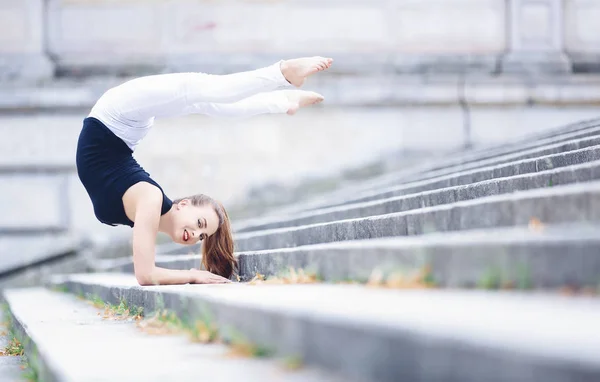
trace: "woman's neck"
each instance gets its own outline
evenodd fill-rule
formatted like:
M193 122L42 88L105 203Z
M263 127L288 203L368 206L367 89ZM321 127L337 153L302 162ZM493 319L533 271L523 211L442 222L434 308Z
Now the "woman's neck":
M174 221L174 216L173 215L175 206L173 205L169 211L160 217L158 231L161 232L165 233L170 235L173 229Z

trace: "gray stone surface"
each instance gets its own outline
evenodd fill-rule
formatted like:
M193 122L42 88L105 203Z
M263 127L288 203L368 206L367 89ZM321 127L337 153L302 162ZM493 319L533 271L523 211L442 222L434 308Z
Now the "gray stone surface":
M426 55L413 56L415 63L404 66L405 74L383 75L362 74L339 76L334 75L311 79L311 89L326 95L328 106L345 107L369 106L420 107L459 106L461 102L473 108L502 107L508 108L537 106L556 107L583 107L597 104L600 100L600 75L561 77L547 77L534 79L504 76L498 77L470 75L466 77L442 74L436 71L424 76L413 73L426 70L421 67L431 66L439 58ZM71 111L91 108L101 94L109 88L133 77L102 76L85 79L56 79L41 86L27 86L23 84L6 84L0 88L0 111ZM210 55L217 63L207 63L206 71L213 73L251 69L280 60L280 55L267 59L256 60L252 63L239 66L231 63L232 55ZM353 64L365 59L365 55L355 55L347 58L335 53L337 68L346 64L355 70L365 63ZM475 63L480 62L484 67L495 65L495 59L457 56L455 67L468 66L470 58L475 58ZM203 66L191 62L178 64L174 71L197 71ZM410 58L399 56L398 60L406 64ZM451 65L452 57L444 56L446 63ZM151 74L161 73L159 68L146 73ZM480 122L480 116L472 115L474 122ZM386 63L395 58L391 56Z
M69 73L129 73L133 72L199 69L218 72L248 69L287 54L334 51L340 60L335 70L341 73L452 73L456 74L469 73L499 74L505 66L500 65L505 52L527 55L521 64L527 67L527 56L537 57L537 72L543 72L549 61L542 62L541 53L567 51L582 54L590 59L597 51L592 20L597 9L588 2L574 0L565 3L554 0L464 0L452 4L437 0L399 2L373 1L367 3L355 2L347 7L334 0L303 4L291 0L282 2L282 8L271 8L268 4L237 1L226 3L197 4L187 1L155 2L129 4L110 1L99 1L100 6L79 1L72 2L31 0L20 2L20 8L7 0L3 5L2 31L4 47L0 52L49 52L56 61L60 70ZM323 25L320 32L305 30L302 20L310 19ZM98 12L111 21L111 29L102 33L93 32L104 27L97 16ZM274 39L267 25L282 32ZM285 16L290 12L299 16L292 19ZM240 20L238 13L247 16ZM455 98L457 92L448 92ZM238 12L228 12L232 7Z
M74 256L81 247L81 238L68 234L39 234L37 235L20 235L0 236L0 274L10 273L16 269L32 266L38 263L66 256Z
M508 54L503 57L502 70L506 72L516 71L518 72L564 74L572 71L571 64L567 56L564 52L564 44L563 40L564 30L563 22L564 16L564 2L560 0L511 0L507 2L510 20L509 25L510 41Z
M529 295L517 293L460 292L452 291L393 291L341 285L194 285L139 287L132 275L97 274L74 276L55 281L75 292L94 293L109 301L125 298L130 304L143 306L147 312L161 305L196 318L208 308L221 328L234 327L254 342L273 347L280 354L299 354L311 365L318 365L372 381L460 381L464 382L497 381L595 381L600 375L600 343L596 329L600 314L600 304L597 299L585 298L574 299L552 295Z
M592 22L600 12L600 3L594 1L584 0L572 0L564 3L565 42L567 49L571 54L578 53L583 62L587 59L593 59L587 63L595 63L598 57L594 55L600 52L600 37Z
M396 183L400 180L407 181L426 179L460 170L464 170L476 168L519 160L560 153L598 145L600 141L600 127L595 126L585 130L572 132L549 138L541 139L514 146L503 145L483 152L467 153L453 157L447 157L443 160L438 160L433 164L425 164L412 170L411 174L398 179L394 174L385 177L383 182L378 182L372 186L380 187Z
M435 281L442 287L477 287L489 273L497 270L500 283L512 282L515 287L536 288L557 288L565 286L580 286L598 287L600 271L600 227L596 225L572 224L561 226L545 226L542 230L520 227L431 234L417 236L349 241L333 243L309 245L292 248L236 253L239 264L239 277L247 281L259 273L263 275L280 275L291 267L317 273L325 281L358 280L367 280L374 270L378 269L386 274L422 270L424 266L429 266ZM201 259L201 255L171 255L155 257L157 266L172 269L198 268ZM105 262L98 267L98 271L107 271L133 273L133 265L130 257Z
M325 372L309 368L295 372L285 371L282 365L272 360L227 357L227 348L221 344L207 345L193 343L184 336L155 336L141 332L132 321L104 320L97 309L67 294L51 292L41 288L4 291L4 295L16 322L17 330L28 339L25 346L28 357L35 353L40 364L40 381L71 381L75 382L98 381L196 381L200 378L215 381L231 381L243 375L245 381L341 381L341 379Z
M4 356L0 358L0 379L4 382L20 382L24 381L24 372L21 367L24 365L24 361L23 357L19 356Z
M46 54L44 44L45 21L46 17L44 10L44 0L25 0L16 2L8 0L1 0L0 5L0 83L15 81L21 83L35 83L52 77L54 73L54 66Z
M599 132L598 120L593 119L535 134L531 133L512 142L501 145L485 145L478 149L443 155L438 155L420 165L383 175L367 182L358 182L333 192L318 196L312 199L279 209L271 213L272 216L282 216L294 214L300 211L323 208L329 206L338 205L340 200L346 200L355 201L358 194L372 195L378 193L382 189L396 186L402 182L416 181L418 177L430 179L436 176L441 176L479 168L555 154L559 154L578 149L570 145L561 149L561 144L565 139L573 144L582 143L584 147L590 147L597 143L595 135ZM552 146L554 151L544 153L545 149L531 149L531 144L536 145L540 139L559 146ZM505 156L506 160L495 162L493 156ZM519 158L518 150L526 150L525 158ZM488 158L480 167L478 161L483 157ZM582 141L572 138L583 134ZM248 222L241 222L237 224L243 226ZM585 138L591 133L591 138ZM465 165L466 161L472 163ZM446 166L446 170L440 168Z
M502 177L505 167L488 169L486 174L479 172L451 177L446 177L442 180L420 182L420 186L414 183L382 191L371 196L357 197L358 202L352 203L346 201L343 205L298 213L289 218L273 218L251 223L242 229L235 229L238 233L320 223L324 222L379 215L475 199L488 196L547 187L600 180L600 161L571 166L536 172L538 159L509 167L508 169L516 173L525 172L525 174ZM549 157L542 161L546 167L552 168L553 163L566 163L570 160L580 160L584 158L596 157L600 160L600 145L596 151L587 152L591 155L573 155L574 158L564 158L554 161ZM526 174L529 170L534 174ZM459 186L451 186L458 182ZM481 178L490 180L480 181Z
M64 175L60 174L56 175L36 174L0 174L0 181L2 185L2 198L0 198L0 232L4 230L64 230L68 228L69 211L66 207L68 195L66 191L67 181Z
M313 201L286 209L284 214L294 214L304 210L314 210L325 207L332 207L360 201L372 200L373 195L378 198L377 194L383 189L399 185L403 183L431 180L448 175L458 174L466 171L485 168L519 161L564 153L600 145L600 136L580 138L522 151L479 160L475 159L467 159L464 164L459 160L453 165L440 167L439 165L418 167L386 177L382 179L366 183L357 189L344 189L334 197L330 195ZM445 163L438 159L437 163Z
M64 256L47 258L42 262L34 263L26 267L14 268L0 276L0 289L22 287L37 286L42 285L48 281L54 274L63 274L89 272L93 270L92 265L95 259L92 257L87 256L80 252L75 252Z
M528 224L533 217L545 223L562 223L600 220L600 181L586 183L553 187L492 196L397 213L302 226L243 233L234 236L237 251L249 251L293 247L301 245L370 238L413 235L435 232L511 226Z

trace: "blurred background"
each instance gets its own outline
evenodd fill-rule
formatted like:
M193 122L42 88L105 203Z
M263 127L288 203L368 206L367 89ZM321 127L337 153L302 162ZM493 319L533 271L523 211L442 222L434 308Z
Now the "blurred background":
M600 0L235 0L0 0L0 259L0 274L7 274L74 253L84 244L99 247L122 241L127 252L130 228L102 226L94 217L91 203L75 172L75 148L82 122L99 96L109 88L136 76L183 71L197 71L222 74L258 68L282 59L318 54L336 59L330 71L311 77L305 88L323 93L327 101L293 116L263 116L242 120L219 120L198 115L158 121L134 155L172 199L203 192L223 201L233 219L244 219L355 181L409 166L425 157L515 140L527 134L598 116L600 100Z

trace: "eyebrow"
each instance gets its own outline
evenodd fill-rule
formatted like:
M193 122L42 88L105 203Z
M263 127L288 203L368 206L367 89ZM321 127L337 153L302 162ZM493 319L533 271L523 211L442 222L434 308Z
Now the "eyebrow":
M208 227L207 226L207 222L205 218L203 218L204 228Z

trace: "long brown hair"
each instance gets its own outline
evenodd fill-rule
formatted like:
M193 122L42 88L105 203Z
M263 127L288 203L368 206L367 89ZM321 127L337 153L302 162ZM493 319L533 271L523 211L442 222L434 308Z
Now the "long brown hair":
M213 207L219 219L219 226L215 233L202 241L202 264L207 271L224 277L229 278L237 268L237 262L234 256L234 243L231 231L230 221L227 212L222 204L206 195L202 194L198 194L192 196L175 200L173 201L174 205L184 199L188 199L193 206L201 206L209 204Z

